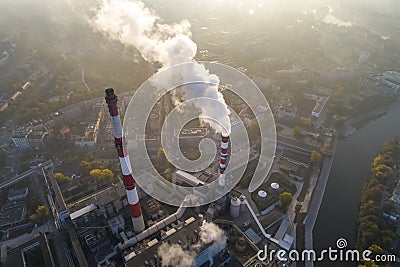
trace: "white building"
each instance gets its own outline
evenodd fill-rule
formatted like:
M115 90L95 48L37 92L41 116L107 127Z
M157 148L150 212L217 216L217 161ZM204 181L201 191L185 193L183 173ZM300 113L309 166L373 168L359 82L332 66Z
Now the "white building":
M11 201L15 201L25 199L28 194L28 188L22 188L20 189L10 189L8 195L8 200Z
M184 183L191 186L195 186L204 185L204 183L200 180L198 179L194 176L186 172L179 170L175 172L174 171L172 182L175 184L180 184Z

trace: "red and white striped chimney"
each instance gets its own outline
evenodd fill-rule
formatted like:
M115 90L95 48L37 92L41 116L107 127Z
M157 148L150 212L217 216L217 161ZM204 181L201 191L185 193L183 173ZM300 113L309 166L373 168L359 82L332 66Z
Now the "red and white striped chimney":
M219 179L219 183L221 186L225 185L225 174L227 157L228 153L229 139L229 135L222 133L221 136L221 149L220 154L219 171L219 175L220 175Z
M124 150L123 145L123 133L121 121L118 109L117 101L117 97L114 93L114 91L111 87L105 90L106 95L105 98L109 111L113 127L116 147L118 154L122 172L125 187L130 211L132 217L133 227L135 232L140 232L144 230L145 226L140 205L136 185L134 178L132 174L132 170L130 164L129 157Z

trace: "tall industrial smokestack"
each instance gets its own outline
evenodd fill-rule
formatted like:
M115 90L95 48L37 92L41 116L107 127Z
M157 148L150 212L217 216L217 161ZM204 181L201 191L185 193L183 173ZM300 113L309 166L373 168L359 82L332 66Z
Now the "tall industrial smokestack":
M109 111L113 127L116 147L118 154L122 172L125 187L130 211L132 217L133 227L135 232L142 232L145 228L144 222L140 205L135 181L133 177L128 155L125 154L123 146L123 133L122 126L117 104L117 97L114 93L114 91L111 87L105 90L106 95L105 98Z
M228 153L229 139L229 135L227 134L222 133L221 136L221 148L220 155L219 170L219 174L220 176L219 183L222 186L226 185L225 184L225 176L226 164Z

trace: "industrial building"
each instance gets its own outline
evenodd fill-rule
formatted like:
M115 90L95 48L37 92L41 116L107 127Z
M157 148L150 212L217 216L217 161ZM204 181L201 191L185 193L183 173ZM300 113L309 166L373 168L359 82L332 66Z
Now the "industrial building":
M11 138L13 143L17 149L22 149L20 150L29 149L38 149L43 148L45 143L45 139L48 135L48 133L46 129L42 128L36 128L28 127L30 128L19 129L14 132Z
M360 77L359 83L362 87L375 92L382 95L394 98L400 98L400 73L395 71L387 71L382 74L365 74Z
M178 170L173 173L172 183L185 186L195 186L204 185L204 182L203 182L194 176L186 172L179 170Z
M1 208L0 213L0 230L6 230L6 229L20 225L25 219L26 211L26 207L25 203L21 202L9 202Z
M290 243L290 236L283 236L279 241L267 235L251 206L243 194L234 190L208 205L191 208L186 206L188 202L187 197L178 208L164 204L146 194L142 189L137 187L124 142L124 137L120 114L114 89L106 89L106 106L96 105L96 110L108 109L116 148L121 169L122 182L78 200L67 205L56 181L52 168L46 171L42 168L45 182L48 188L48 199L57 228L65 234L62 239L70 265L81 266L175 266L176 260L187 260L188 266L248 266L255 260L258 249L268 242L279 246L280 240ZM173 183L187 186L200 187L215 178L219 178L219 186L225 186L226 171L229 160L230 147L230 136L214 134L215 139L220 140L219 154L205 176L199 173L192 174L179 170L173 172ZM196 129L192 128L179 134L185 136L204 136L208 130L202 128ZM208 227L218 234L218 238L204 239L204 234ZM257 153L250 153L250 160L257 164ZM233 162L234 169L246 163L239 158L239 162ZM105 117L99 115L97 123ZM17 193L11 195L18 198ZM157 119L154 113L152 118ZM175 249L175 253L170 249Z
M83 136L77 136L75 140L75 144L77 148L94 148L97 142L99 125L102 117L103 110L101 107L95 109L99 112L95 121L88 124L85 131Z
M26 187L24 188L14 189L10 189L8 193L8 201L16 201L25 199L28 194L28 188Z
M49 238L45 233L35 238L16 247L12 247L7 249L7 260L4 265L5 267L24 266L55 266L55 262L53 257L53 253L49 245Z

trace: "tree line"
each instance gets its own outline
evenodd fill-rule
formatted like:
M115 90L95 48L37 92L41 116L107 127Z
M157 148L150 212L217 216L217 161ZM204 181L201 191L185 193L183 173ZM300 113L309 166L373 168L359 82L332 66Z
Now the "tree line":
M396 237L396 227L382 217L383 213L391 213L393 209L393 203L388 197L384 197L385 195L390 197L397 183L393 170L400 159L400 136L385 143L382 151L373 161L368 178L361 193L361 197L360 208L358 216L357 241L357 249L362 250L369 249L375 253L383 253L383 249L389 249L391 244ZM359 266L378 266L373 262L365 263Z

